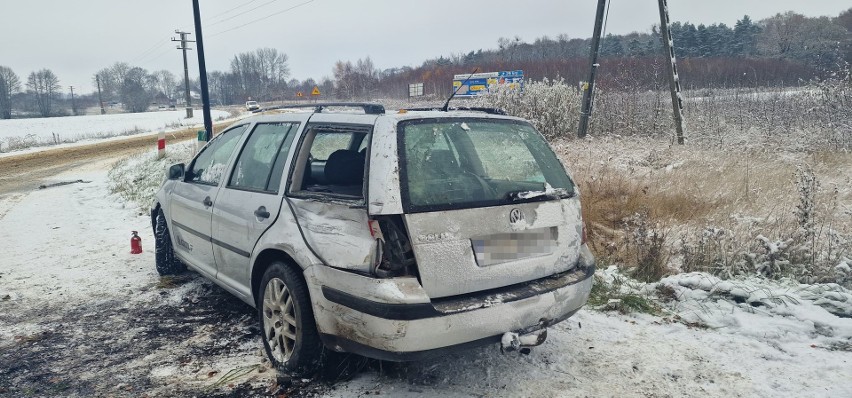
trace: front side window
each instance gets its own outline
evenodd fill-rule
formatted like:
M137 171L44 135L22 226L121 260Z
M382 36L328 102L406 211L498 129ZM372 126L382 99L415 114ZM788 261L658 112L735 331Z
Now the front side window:
M262 123L256 125L237 159L236 164L228 184L229 188L234 188L276 193L281 179L280 175L283 169L283 165L293 139L293 133L297 127L298 123ZM278 175L276 179L271 175L277 171Z
M200 183L210 185L218 185L224 174L229 160L240 138L249 125L242 125L233 128L222 133L209 143L195 159L188 170L186 181Z
M403 198L410 212L508 204L523 201L552 199L573 195L573 184L553 152L538 132L528 123L510 120L446 118L413 120L400 123L400 151Z

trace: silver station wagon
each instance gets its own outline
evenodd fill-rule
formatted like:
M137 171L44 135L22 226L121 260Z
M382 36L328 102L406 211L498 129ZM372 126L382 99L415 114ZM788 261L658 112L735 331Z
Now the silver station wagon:
M189 164L172 165L150 211L156 238L156 267L160 274L175 274L190 267L257 309L265 353L278 369L302 374L322 366L327 350L393 361L418 360L461 348L489 344L524 352L546 340L546 328L571 316L586 303L593 281L594 259L587 246L577 189L551 148L529 122L492 109L403 110L386 113L381 104L311 104L309 110L268 109L232 125L209 142Z

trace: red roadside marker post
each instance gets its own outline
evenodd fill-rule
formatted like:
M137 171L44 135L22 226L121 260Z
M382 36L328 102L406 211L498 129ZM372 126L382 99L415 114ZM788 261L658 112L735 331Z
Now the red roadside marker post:
M157 148L158 152L157 155L157 159L163 159L165 155L165 145L166 147L165 138L165 131L161 130L158 134Z

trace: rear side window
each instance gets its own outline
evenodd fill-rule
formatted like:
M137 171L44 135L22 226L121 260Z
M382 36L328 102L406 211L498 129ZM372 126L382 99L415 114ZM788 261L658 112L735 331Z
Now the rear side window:
M229 160L241 136L247 129L248 125L241 125L225 131L219 135L210 142L195 159L187 173L187 177L186 181L210 185L218 185L224 174Z
M283 166L293 139L293 132L297 129L298 123L262 123L256 125L238 157L236 164L228 184L228 188L233 188L274 193L277 193L283 170Z
M327 132L318 132L315 137L310 152L312 159L324 161L328 159L331 154L338 150L348 149L353 137L353 133Z
M364 178L366 167L366 147L372 126L362 125L315 125L305 127L299 154L295 161L292 190L312 197L329 195L345 199L363 198Z
M407 210L413 212L499 205L514 203L520 200L543 200L573 195L573 184L553 152L540 134L528 123L513 120L444 118L406 121L399 124L401 171L403 200Z

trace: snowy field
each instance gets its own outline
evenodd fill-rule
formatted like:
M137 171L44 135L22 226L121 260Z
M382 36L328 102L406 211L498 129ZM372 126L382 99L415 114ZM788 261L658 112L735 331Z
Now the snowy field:
M147 210L109 194L108 163L87 165L56 177L54 182L84 180L78 183L0 197L0 382L0 396L268 396L272 395L345 397L373 395L401 397L517 397L615 396L620 397L852 397L852 319L849 314L852 298L848 290L830 284L802 285L789 281L769 281L757 278L723 281L702 273L675 275L653 284L625 282L621 289L649 295L661 308L650 315L605 310L614 303L587 307L572 318L551 328L547 342L529 355L502 355L495 345L461 352L433 360L401 364L356 360L351 371L299 380L279 379L264 360L254 310L195 273L177 278L159 278L154 270L153 241ZM123 163L126 169L161 175L162 168L146 161L150 153ZM144 254L129 255L130 230L140 231ZM624 278L614 268L598 270L598 282L607 283ZM115 173L122 179L136 179L132 173Z
M43 145L47 143L61 143L78 141L84 139L101 138L147 132L166 129L171 130L189 126L203 125L202 111L196 111L193 118L185 119L185 110L181 110L118 114L21 119L0 120L0 151L5 151L19 143L25 143L30 142L34 144L29 146ZM220 110L211 110L211 117L215 120L230 117L229 112Z

